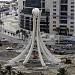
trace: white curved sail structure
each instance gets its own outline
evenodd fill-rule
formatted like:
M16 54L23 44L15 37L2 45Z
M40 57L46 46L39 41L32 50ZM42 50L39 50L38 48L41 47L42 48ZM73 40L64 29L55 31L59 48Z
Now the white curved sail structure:
M40 20L41 12L38 8L34 8L32 11L33 19L33 31L30 42L29 43L24 51L19 55L11 60L9 60L9 63L15 63L13 62L19 61L19 59L23 57L25 55L26 55L24 60L23 63L24 64L26 64L31 56L33 49L35 41L36 39L37 44L37 49L40 61L42 66L45 66L46 64L43 58L43 56L44 55L49 62L52 62L56 64L62 61L59 61L61 60L55 57L55 56L50 53L50 52L46 47L42 39L40 32ZM28 51L29 51L27 55L25 54L27 50ZM36 36L38 38L35 39ZM43 53L43 55L41 54ZM36 22L37 22L37 23L36 24Z

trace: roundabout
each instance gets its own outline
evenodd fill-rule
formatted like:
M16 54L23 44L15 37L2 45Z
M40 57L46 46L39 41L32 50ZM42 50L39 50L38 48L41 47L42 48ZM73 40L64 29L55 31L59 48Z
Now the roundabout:
M20 54L16 57L8 61L8 64L13 65L15 64L13 63L20 62L18 61L24 57L26 59L23 59L22 64L24 65L28 64L26 65L30 64L34 64L36 67L37 65L36 64L39 63L40 65L40 67L44 67L47 66L47 63L51 65L56 65L60 63L62 61L53 55L51 53L47 48L44 43L41 36L40 29L40 19L42 11L37 8L35 8L32 10L33 22L33 30L30 41L25 50L22 51L21 54ZM34 50L34 47L36 43L36 50ZM30 61L31 60L33 61ZM38 61L35 61L36 60Z

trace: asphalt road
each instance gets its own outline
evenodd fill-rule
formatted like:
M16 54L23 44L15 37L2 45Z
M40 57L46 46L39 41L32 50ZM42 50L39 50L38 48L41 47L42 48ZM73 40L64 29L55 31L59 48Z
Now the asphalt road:
M15 37L10 36L3 34L0 32L0 39L5 38L9 41L13 42L14 43L18 43L22 45L24 46L16 51L20 50L18 51L20 51L24 50L27 44L27 41L20 40ZM19 46L20 46L20 45L19 44Z

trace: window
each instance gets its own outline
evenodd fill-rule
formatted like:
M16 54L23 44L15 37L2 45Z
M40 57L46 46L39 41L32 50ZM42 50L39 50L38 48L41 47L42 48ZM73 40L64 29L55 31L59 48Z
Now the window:
M74 6L71 6L71 8L74 8Z
M67 16L61 16L60 19L67 19Z
M71 9L71 12L74 12L74 9Z
M74 19L74 17L71 17L71 19Z
M56 15L56 13L53 13L53 15Z
M67 24L67 20L60 20L60 24Z
M45 3L42 3L42 8L45 8Z
M54 32L56 29L53 29Z
M71 22L71 24L74 24L74 22Z
M74 26L69 26L72 28L74 28Z
M66 16L67 14L67 12L61 12L60 15Z
M61 0L61 3L68 3L68 0Z
M53 23L56 23L56 21L53 21Z
M61 11L67 11L67 5L61 5Z
M41 0L44 1L46 0Z
M62 25L59 26L62 27L66 27L68 26Z
M74 9L71 9L71 12L74 12Z
M69 31L73 32L75 30L72 29Z
M53 16L53 19L56 19L56 16Z
M42 9L42 13L45 12L45 9Z
M74 13L71 13L71 16L74 16Z
M53 25L53 27L56 27L56 25Z
M71 4L74 4L74 2L71 2Z
M36 8L34 7L41 8L41 0L24 0L25 2L25 6L28 7L33 7Z
M53 11L56 11L56 9L53 9Z
M26 19L29 19L29 17L26 17Z
M53 4L56 4L56 1L53 1Z
M56 7L56 5L53 5L53 7Z

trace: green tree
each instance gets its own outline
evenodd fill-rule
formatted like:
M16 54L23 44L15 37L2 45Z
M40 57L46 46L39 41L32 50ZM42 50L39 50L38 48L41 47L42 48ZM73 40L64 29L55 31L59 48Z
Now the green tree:
M3 22L0 18L0 23L2 26Z
M9 15L9 12L7 12L6 11L5 16Z
M11 75L12 71L12 67L10 66L6 66L6 69L5 67L7 74L7 75Z
M0 74L1 75L6 75L6 71L2 71L1 69Z
M0 63L0 71L2 67Z
M19 40L20 38L20 30L18 30L17 29L16 34L19 34Z
M60 33L60 27L56 27L55 31L56 31L59 36Z
M15 33L11 33L13 34L14 37L15 35Z
M20 71L17 71L17 75L24 75L24 73Z
M68 58L66 58L65 64L72 64L72 60Z
M2 32L2 25L4 25L3 21L0 19L1 30Z
M64 69L66 68L59 68L58 72L60 72L56 74L58 75L68 75L67 70Z
M14 71L12 71L12 75L16 75L17 73Z
M70 34L69 33L69 28L66 28L65 31L66 35Z
M4 32L6 33L6 29Z
M22 29L20 31L22 34L22 40L25 40L25 38L28 38L28 35L26 31ZM24 39L23 37L24 35Z
M22 41L23 39L23 29L20 30L20 31L22 34Z
M28 38L28 35L26 31L23 31L24 39L25 41L25 38Z

